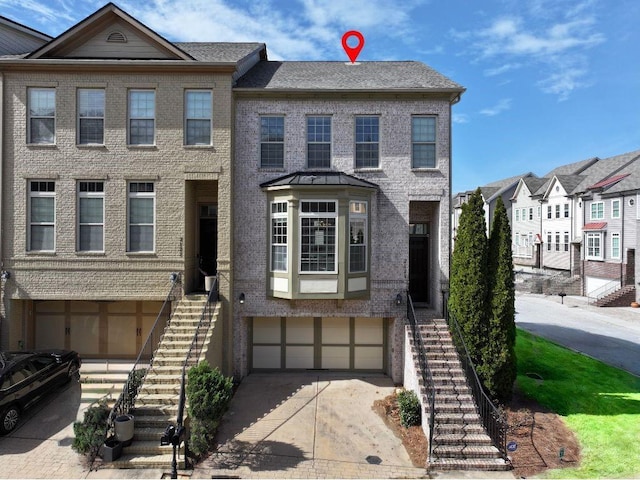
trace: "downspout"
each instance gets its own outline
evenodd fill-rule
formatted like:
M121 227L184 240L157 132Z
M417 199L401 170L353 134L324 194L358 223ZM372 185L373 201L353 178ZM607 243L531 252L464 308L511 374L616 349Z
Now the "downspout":
M3 199L3 182L4 160L4 131L3 127L4 113L4 75L0 72L0 278L0 346L3 345L2 330L3 332L3 323L5 319L7 308L5 304L5 291L8 273L5 272L4 267L3 244L3 234L4 230L3 217L3 210L4 206Z
M620 282L621 288L625 286L624 269L625 252L624 247L624 234L625 216L624 212L625 208L625 198L622 194L621 201L621 221L620 248Z

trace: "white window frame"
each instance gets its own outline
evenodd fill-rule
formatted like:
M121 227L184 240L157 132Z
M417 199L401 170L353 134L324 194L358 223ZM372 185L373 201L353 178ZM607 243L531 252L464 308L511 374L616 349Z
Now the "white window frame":
M560 204L556 204L555 207L555 218L557 219L561 218L560 208Z
M432 169L437 168L437 117L432 115L413 115L411 119L412 151L412 169L425 169L429 168ZM416 119L431 119L433 122L433 138L423 139L416 139ZM416 164L416 146L432 146L433 150L433 164L421 165Z
M555 251L559 251L561 250L560 247L561 243L560 242L561 239L560 232L555 232Z
M617 219L621 218L621 200L619 199L613 199L611 202L611 218L613 219ZM615 205L617 204L617 209L616 209ZM616 215L616 210L617 210L617 214Z
M127 96L128 113L127 132L127 140L129 146L155 146L156 142L156 120L157 108L156 89L129 89ZM145 115L141 116L134 116L132 112L132 104L134 95L140 93L153 93L153 114L150 116ZM137 120L151 121L153 130L152 138L150 143L132 143L132 122Z
M515 221L518 222L520 221L520 209L516 208L515 210L516 216Z
M54 145L56 142L56 95L56 88L28 87L27 92L27 143L37 145ZM53 115L36 114L32 113L32 105L35 103L32 95L39 92L53 93ZM53 120L52 133L52 137L50 141L34 141L33 135L34 135L32 124L36 120Z
M207 89L186 89L184 93L184 145L191 146L211 146L213 137L213 94L211 90ZM208 141L204 142L190 141L189 134L189 126L190 122L208 122ZM198 101L195 105L195 111L190 111L190 106L189 97L193 95L204 95L208 96L208 100Z
M599 201L597 202L592 202L590 206L590 219L593 220L600 220L604 218L604 203L603 201ZM594 209L596 214L594 217Z
M302 275L338 274L338 265L340 237L339 224L338 201L330 199L306 199L299 201L299 219L298 223L299 233L298 273ZM303 270L303 247L304 241L303 228L303 219L333 219L334 223L334 253L333 270ZM303 212L303 203L325 203L334 205L334 212Z
M129 181L127 184L127 253L155 253L156 241L156 182L140 180L142 181ZM132 200L146 198L151 198L153 206L153 223L140 223L132 224L130 216ZM153 230L152 239L153 244L151 250L132 250L131 241L131 230L132 226L151 226ZM154 187L152 192L131 192L133 184L150 184Z
M354 119L354 139L355 143L354 152L354 165L356 170L365 169L376 169L380 168L380 132L381 134L380 116L376 115L356 115ZM376 135L377 140L362 138L359 141L358 124L359 120L365 120L367 119L376 119L377 130ZM377 151L375 161L375 165L363 164L358 164L358 146L362 146L371 145L377 145ZM370 125L363 125L364 128Z
M76 140L78 145L104 145L105 129L106 97L104 88L78 88L76 93L77 103L77 138ZM102 140L99 142L83 142L82 137L83 125L84 121L95 121L97 120L102 122L101 132ZM95 114L99 112L93 110L91 105L86 105L84 110L81 105L84 92L102 92L102 103L101 107L103 115ZM88 111L84 116L83 113L88 110Z
M77 190L77 238L76 245L77 251L82 253L93 252L100 253L104 252L105 238L105 226L104 224L105 208L104 181L100 180L84 180L78 181ZM81 222L81 209L82 199L102 199L102 210L101 214L102 218L102 222ZM94 227L101 227L102 231L102 248L98 250L83 249L81 243L81 231L83 226ZM93 192L92 193L90 184L96 184ZM87 189L83 191L82 185L86 185ZM102 189L97 192L99 184Z
M565 218L569 218L570 214L570 212L569 203L564 203L563 209L564 217Z
M332 123L332 117L329 115L310 115L306 117L306 139L307 169L330 169L332 162L332 140L333 136L332 132L333 128ZM310 147L313 145L321 145L325 146L328 145L328 159L326 159L326 164L320 165L310 165ZM328 120L328 129L329 137L328 141L322 139L323 132L318 133L318 125L315 123L313 130L310 127L310 119L319 119ZM320 135L320 140L317 139Z
M539 204L537 207L537 219L540 219L541 217L541 207Z
M552 219L553 217L553 210L551 205L548 205L547 208L547 219Z
M585 237L585 258L588 260L603 260L603 255L602 242L603 236L602 232L586 232Z
M368 270L368 202L359 200L354 200L349 202L349 263L349 273L366 273ZM363 254L364 262L364 267L361 269L352 269L352 264L351 260L354 247L360 247L364 250ZM363 240L362 243L352 243L352 234L351 229L354 222L364 222Z
M611 259L621 259L621 246L620 239L621 241L621 236L619 232L612 232L611 235ZM616 252L617 249L617 254Z
M56 182L52 180L44 179L38 180L30 180L27 185L28 191L28 217L27 240L27 251L32 252L55 252L56 246L56 222L57 218L56 211ZM32 221L32 203L34 198L53 198L53 221L39 222ZM53 244L51 249L36 249L32 248L32 231L33 227L51 227L53 230ZM32 185L38 185L38 189L35 191L32 190ZM48 190L53 184L53 190ZM40 187L44 187L43 191Z
M275 272L288 273L288 257L289 253L288 242L289 227L288 210L288 202L285 200L276 200L270 203L270 242L271 246L270 251L270 271ZM284 248L284 269L276 268L274 263L275 259L274 252L275 248ZM279 237L284 237L285 241L284 243L274 241ZM282 232L281 228L284 228L284 232ZM278 224L273 222L281 222Z
M552 233L547 233L547 251L551 251L552 247Z
M259 163L260 168L273 169L280 169L284 168L285 158L285 148L286 124L284 115L272 114L274 115L261 115L259 118ZM263 130L263 120L272 119L270 118L281 119L282 123L282 138L272 139L270 137L270 130L267 130L267 139L264 139L265 133ZM265 164L263 148L266 145L282 145L282 154L278 164ZM270 125L266 125L267 129L269 129Z
M566 252L570 251L569 250L569 232L564 232L563 238L564 250Z
M528 211L529 217L528 215L528 220L531 221L533 220L533 207L529 207Z

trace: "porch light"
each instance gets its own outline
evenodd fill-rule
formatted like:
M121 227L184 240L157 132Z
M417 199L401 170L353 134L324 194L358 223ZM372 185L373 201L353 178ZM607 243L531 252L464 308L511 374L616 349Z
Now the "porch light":
M402 295L399 293L398 293L395 299L395 302L397 306L401 305L402 303Z
M245 300L245 295L244 293L240 293L239 298L239 302L240 304L244 304Z
M4 281L7 281L11 276L10 272L6 270L2 270L0 274L0 279Z

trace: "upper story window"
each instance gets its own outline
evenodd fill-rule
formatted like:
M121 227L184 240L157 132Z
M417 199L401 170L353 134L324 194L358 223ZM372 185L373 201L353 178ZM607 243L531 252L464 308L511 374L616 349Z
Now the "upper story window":
M569 218L570 208L568 203L565 203L564 206L564 218Z
M80 181L78 184L78 242L77 247L79 252L100 252L104 251L104 181Z
M358 116L355 120L355 168L378 168L379 164L379 117L375 116Z
M331 168L331 116L311 116L307 118L307 168Z
M271 202L271 271L287 272L288 250L288 243L287 239L288 231L288 205L286 201Z
M33 251L54 252L55 248L55 182L46 180L42 181L33 180L29 182L29 206L28 211L29 215L28 244L28 250Z
M555 207L555 217L556 219L560 218L560 204L556 204Z
M547 218L550 219L552 218L552 206L548 205L550 206L547 206Z
M540 219L541 217L541 206L538 206L537 209L537 218Z
M530 207L529 210L529 220L533 220L533 207Z
M78 144L84 145L93 144L100 145L104 144L104 129L105 107L105 89L78 89L77 94L78 123L77 126Z
M351 201L349 209L349 272L367 272L367 245L368 241L367 228L367 202L359 201Z
M28 88L28 143L33 144L55 144L56 97L54 88Z
M155 186L153 182L130 182L128 186L128 252L153 252L155 247L154 241L155 235Z
M212 92L207 90L186 90L185 95L185 145L212 145Z
M155 90L129 90L129 145L155 145Z
M412 116L412 168L436 168L436 118L431 116Z
M611 217L616 219L621 217L621 211L620 209L621 205L621 201L617 199L611 201Z
M260 140L260 166L264 168L280 168L284 167L284 116L262 116L260 119L261 123Z
M516 217L515 219L518 223L520 220L520 210L521 209L517 208L515 210Z
M590 219L592 220L603 219L604 217L604 202L595 202L591 203L591 208L590 212L591 214Z
M337 273L336 257L337 253L337 220L338 214L336 201L300 201L300 272L309 273Z

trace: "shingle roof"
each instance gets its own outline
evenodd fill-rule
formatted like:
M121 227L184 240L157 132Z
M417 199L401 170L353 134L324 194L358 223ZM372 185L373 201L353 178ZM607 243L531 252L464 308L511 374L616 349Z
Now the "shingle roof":
M542 186L550 180L548 178L530 177L525 177L523 180L529 190L530 193L533 194Z
M345 173L336 171L299 171L279 177L261 184L261 188L280 186L344 186L361 187L373 189L377 189L378 185Z
M585 160L564 165L558 167L543 176L549 179L556 175L573 175L582 173L586 169L590 167L599 160L598 157L594 157Z
M263 43L239 43L217 42L176 42L173 44L199 61L206 62L216 62L233 63L237 62L256 51L265 46Z
M558 181L562 186L567 194L568 195L572 193L581 182L585 179L585 175L557 175L556 177Z
M423 63L414 61L364 62L353 64L346 62L336 62L294 61L290 62L270 61L261 61L237 82L237 88L276 90L379 90L436 90L450 92L463 92L464 88Z

